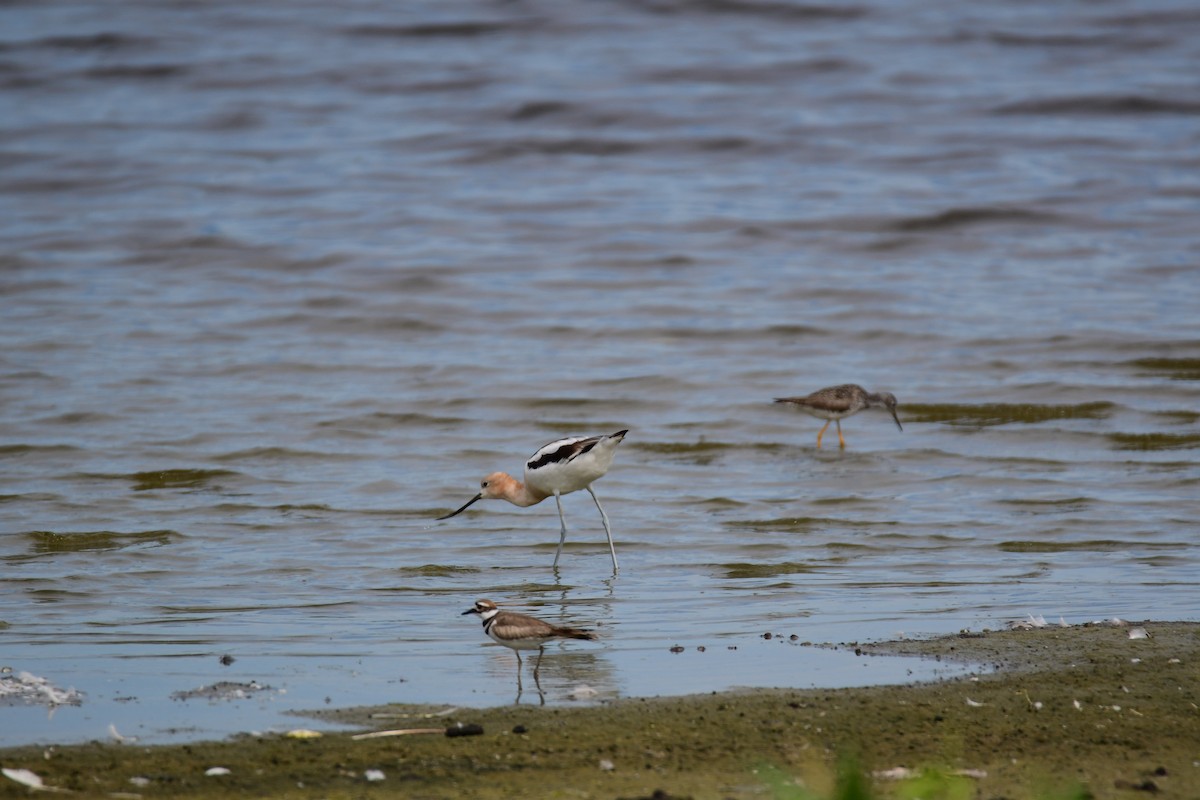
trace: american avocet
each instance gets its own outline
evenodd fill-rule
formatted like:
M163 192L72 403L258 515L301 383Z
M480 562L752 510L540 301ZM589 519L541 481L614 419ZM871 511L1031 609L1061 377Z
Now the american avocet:
M556 499L561 525L560 539L553 566L557 568L567 531L560 496L585 488L591 495L601 515L609 546L615 575L618 568L609 520L590 484L609 471L617 447L628 431L622 430L613 434L589 437L570 437L550 442L539 449L527 460L524 471L524 483L503 472L493 472L481 481L481 491L459 509L438 519L443 520L457 515L480 499L502 499L520 507L532 506L551 496Z
M865 409L879 407L886 408L891 414L899 429L903 429L896 412L897 399L890 393L869 393L857 384L846 384L822 389L804 397L775 398L775 402L793 404L812 416L827 420L817 437L817 448L820 449L823 435L831 421L836 422L840 446L845 448L845 441L840 428L840 419L851 416Z

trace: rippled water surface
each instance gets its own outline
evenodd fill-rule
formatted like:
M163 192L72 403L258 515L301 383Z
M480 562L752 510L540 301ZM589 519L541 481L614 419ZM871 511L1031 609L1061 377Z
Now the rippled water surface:
M135 735L150 742L287 726L286 708L385 701L491 704L516 700L515 659L460 613L478 597L602 633L600 641L549 646L540 674L546 701L708 691L738 686L840 685L929 675L927 667L802 646L992 626L1032 613L1053 619L1200 618L1200 91L1200 10L1171 0L1040 3L683 1L590 3L17 2L0 6L0 665L84 692L81 707L0 707L0 744ZM530 452L559 435L631 431L597 490L612 520L623 570L614 580L597 512L585 493L563 499L571 536L558 573L550 569L559 526L552 502L522 510L494 500L441 523L496 468L518 473ZM898 395L903 433L880 411L852 417L816 450L819 421L770 401L849 381ZM172 699L172 694L221 681L255 681L272 688L242 700ZM527 670L521 703L541 700Z

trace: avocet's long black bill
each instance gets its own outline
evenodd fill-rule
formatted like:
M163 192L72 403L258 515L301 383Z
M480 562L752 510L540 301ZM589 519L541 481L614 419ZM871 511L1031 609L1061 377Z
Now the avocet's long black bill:
M436 518L438 521L448 519L461 513L474 503L482 498L482 493L478 494L457 510L449 514L442 517Z
M901 424L895 411L896 410L891 410L891 414L893 418L896 423L899 430L904 431Z

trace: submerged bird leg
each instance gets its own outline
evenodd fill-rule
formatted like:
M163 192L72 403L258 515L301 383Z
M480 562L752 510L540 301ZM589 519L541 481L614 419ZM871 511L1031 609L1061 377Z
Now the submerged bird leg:
M591 495L601 515L603 524L607 537L613 564L614 574L618 573L619 569L609 521L605 512L600 503L599 499L590 485L585 488Z
M817 439L817 449L821 449L822 438L831 420L827 420L825 424L819 432ZM839 425L839 431L840 429L840 423Z
M567 530L563 508L561 502L561 495L557 490L554 494L556 501L560 518L561 527L560 540L552 568L557 569L559 560L565 540Z
M840 446L843 450L846 445L840 426L840 420L837 420L836 423L837 431L839 439Z

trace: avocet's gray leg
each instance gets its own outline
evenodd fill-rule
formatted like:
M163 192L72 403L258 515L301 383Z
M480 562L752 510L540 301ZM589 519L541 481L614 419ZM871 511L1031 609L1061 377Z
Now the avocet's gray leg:
M557 569L559 561L567 533L567 529L560 494L556 492L555 497L560 517L561 527L560 540L552 568Z
M619 571L617 559L609 521L605 512L601 505L597 496L590 485L586 487L601 514L604 528L606 532L614 569L614 575Z

